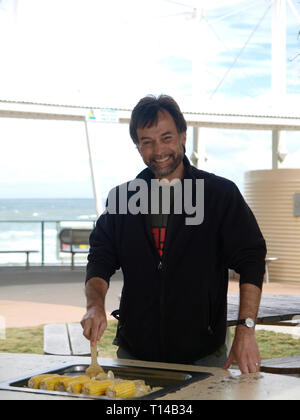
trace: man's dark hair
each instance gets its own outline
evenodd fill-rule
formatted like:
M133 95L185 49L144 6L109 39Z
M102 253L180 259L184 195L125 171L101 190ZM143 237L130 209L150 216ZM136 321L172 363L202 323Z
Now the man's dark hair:
M175 100L171 97L167 95L161 95L157 97L150 95L141 99L135 107L132 112L129 130L130 130L130 135L134 143L138 144L139 142L137 134L137 129L139 128L150 127L157 123L158 115L159 111L167 111L172 117L175 123L177 130L179 134L186 132L187 128L187 125L183 115L178 105Z

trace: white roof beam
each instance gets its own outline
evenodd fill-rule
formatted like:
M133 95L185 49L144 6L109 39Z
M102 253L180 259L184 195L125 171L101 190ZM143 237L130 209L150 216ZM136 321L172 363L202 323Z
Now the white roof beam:
M20 118L29 119L52 120L57 120L80 121L84 121L86 116L78 115L64 114L52 113L32 112L24 111L2 110L0 108L0 117L7 118Z

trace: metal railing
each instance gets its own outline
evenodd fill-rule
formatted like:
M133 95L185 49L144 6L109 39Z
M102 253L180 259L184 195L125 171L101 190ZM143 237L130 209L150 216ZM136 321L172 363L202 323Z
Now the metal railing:
M56 220L58 219L50 220L51 219L43 220L35 220L27 219L21 220L8 219L4 220L0 220L0 232L6 229L2 229L1 225L5 223L8 224L40 224L40 240L41 266L45 265L45 228L46 224L50 223L56 225L56 238L58 238L58 235L61 229L61 224L66 224L70 227L76 223L76 227L79 225L89 225L89 227L94 227L96 223L96 220L90 220L68 219L64 219ZM0 251L3 247L0 239Z

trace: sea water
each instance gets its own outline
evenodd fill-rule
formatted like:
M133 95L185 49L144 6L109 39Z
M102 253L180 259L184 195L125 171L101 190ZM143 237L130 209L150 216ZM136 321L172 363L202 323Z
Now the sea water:
M38 253L30 254L30 263L37 264L41 263L42 259L42 221L44 221L44 264L53 264L62 263L66 260L70 259L70 254L59 254L59 248L58 235L61 229L65 227L74 227L92 228L97 218L93 199L39 199L0 199L0 250L37 250ZM25 254L0 254L0 265L7 264L11 265L20 264L24 264L26 258Z

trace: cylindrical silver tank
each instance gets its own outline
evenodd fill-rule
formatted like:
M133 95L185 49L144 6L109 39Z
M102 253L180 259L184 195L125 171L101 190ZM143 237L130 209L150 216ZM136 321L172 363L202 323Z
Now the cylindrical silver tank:
M294 210L294 198L295 194L300 194L300 169L279 169L275 170L258 170L245 173L245 180L244 197L255 215L267 243L269 257L279 257L278 261L270 262L269 267L270 281L296 281L300 283L300 217L295 215Z

